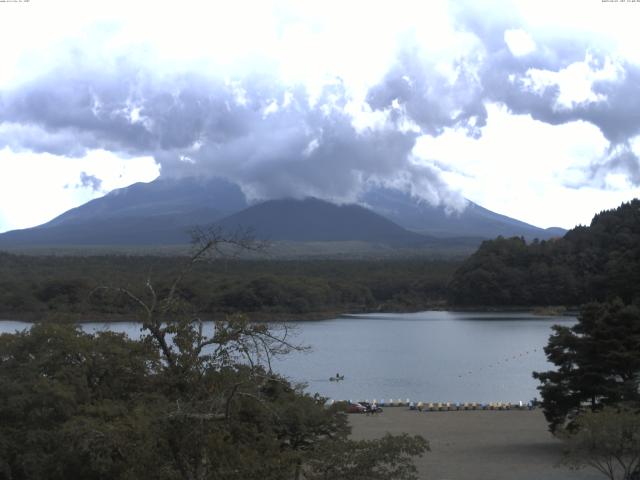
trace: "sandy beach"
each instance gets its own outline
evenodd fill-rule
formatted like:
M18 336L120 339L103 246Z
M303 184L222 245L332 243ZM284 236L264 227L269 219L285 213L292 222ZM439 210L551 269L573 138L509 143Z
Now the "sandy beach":
M561 455L561 445L547 430L547 424L540 410L424 412L411 411L404 407L387 407L381 415L371 416L356 414L349 415L353 431L352 436L357 439L377 438L388 432L393 434L406 433L423 435L430 443L431 451L417 461L421 479L438 480L596 480L604 478L597 471L588 468L576 471L558 465Z

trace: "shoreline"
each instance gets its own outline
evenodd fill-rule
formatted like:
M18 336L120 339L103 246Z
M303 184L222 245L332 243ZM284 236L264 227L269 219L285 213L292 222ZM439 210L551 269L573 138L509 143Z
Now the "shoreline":
M580 307L549 306L467 306L443 305L439 304L417 308L378 309L365 311L359 310L344 311L334 310L301 313L283 312L242 312L226 313L218 312L201 314L201 318L205 321L221 320L230 315L244 315L252 321L261 323L278 322L312 322L330 320L342 318L357 318L361 315L382 314L398 314L415 313L431 311L454 312L509 313L530 313L541 318L559 316L578 316ZM40 322L53 323L123 323L140 321L135 314L89 314L57 312L0 312L0 321L13 321L29 323L36 323Z

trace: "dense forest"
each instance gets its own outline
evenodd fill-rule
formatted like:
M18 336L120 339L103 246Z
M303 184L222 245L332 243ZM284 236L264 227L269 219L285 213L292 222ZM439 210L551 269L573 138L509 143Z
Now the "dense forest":
M450 286L449 301L457 305L578 305L591 301L603 301L617 296L627 303L640 300L640 200L636 199L615 209L599 213L593 219L590 226L579 226L569 231L563 238L545 241L534 241L528 244L521 238L500 238L484 242L475 254L468 258L455 274Z
M414 459L428 451L430 445L422 436L389 435L373 440L351 440L344 401L327 405L323 397L308 394L271 370L271 359L305 347L291 343L286 326L276 329L271 324L251 322L243 315L231 315L206 327L198 316L193 315L180 287L204 252L215 247L219 240L209 240L175 273L168 289L158 290L149 281L141 294L122 286L117 291L133 301L141 322L142 338L136 341L112 332L86 334L78 326L42 323L20 333L0 335L0 480L113 479L127 480L149 478L168 480L222 479L231 480L336 480L377 479L418 480Z
M250 313L252 319L291 318L319 318L341 312L355 312L385 310L414 310L440 306L446 299L448 284L460 262L449 260L409 259L377 260L280 260L215 259L198 264L180 286L180 295L201 315L214 317L238 312ZM83 256L35 256L0 253L0 317L33 320L130 319L135 306L125 297L115 295L98 287L125 287L133 290L143 288L149 278L160 292L169 288L169 281L184 262L184 257L119 255Z

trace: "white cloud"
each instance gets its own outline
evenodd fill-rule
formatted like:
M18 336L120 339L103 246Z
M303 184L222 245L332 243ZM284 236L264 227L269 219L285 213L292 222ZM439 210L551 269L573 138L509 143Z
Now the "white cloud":
M593 40L593 46L605 50L634 62L640 62L640 51L637 47L638 35L638 25L640 21L640 9L638 4L633 2L611 2L576 0L539 0L535 1L525 0L511 0L507 2L500 2L500 7L509 11L515 10L527 24L529 31L535 32L534 38L539 42L548 40L551 36L563 36L567 38L578 38L587 36Z
M572 108L581 103L591 103L607 101L607 96L593 92L593 82L608 80L612 81L617 79L624 74L621 65L609 57L606 58L604 64L599 68L595 63L592 55L588 53L583 61L573 63L560 71L552 71L532 68L528 70L526 76L523 80L526 87L539 94L544 93L545 89L554 86L560 90L556 100L556 109Z
M123 187L139 181L151 181L159 175L158 167L151 157L143 157L123 160L111 153L103 151L91 151L84 158L72 159L49 154L17 153L5 148L0 153L0 232L14 229L31 227L48 221L62 212L100 196L113 189ZM96 192L89 186L82 186L80 180L81 171L101 179L102 192Z
M557 226L571 227L578 223L588 223L595 212L605 208L610 208L640 193L640 188L627 188L623 190L607 191L591 188L570 188L565 185L572 182L577 174L584 180L584 172L595 158L602 156L609 144L597 127L585 122L574 122L556 126L533 120L529 115L512 115L502 105L488 104L488 123L480 139L469 138L462 130L449 129L439 137L422 136L413 152L422 159L436 159L444 166L443 177L453 189L458 189L467 198L492 210L543 227Z
M523 56L533 52L536 50L536 45L532 37L528 33L521 29L506 30L504 34L504 39L512 54L517 57Z

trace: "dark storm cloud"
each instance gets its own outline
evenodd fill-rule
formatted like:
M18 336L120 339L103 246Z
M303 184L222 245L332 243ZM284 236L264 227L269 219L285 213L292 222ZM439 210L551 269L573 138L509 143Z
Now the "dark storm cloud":
M202 145L185 154L188 158L179 159L180 152L164 151L162 163L172 175L188 174L197 166L206 166L225 176L241 183L252 197L259 198L315 196L337 200L354 200L369 182L395 180L411 171L409 156L418 135L414 132L402 132L392 127L357 131L352 124L352 117L343 111L347 100L342 84L338 82L324 88L314 105L310 107L308 96L303 89L288 91L276 87L272 90L256 91L251 83L235 86L241 90L245 106L236 107L242 109L242 132L222 140L210 139L206 132L202 139ZM423 173L415 172L416 182L423 177ZM442 182L437 188L446 188Z
M482 101L482 88L462 62L456 65L457 73L455 80L451 80L436 70L434 65L422 58L416 48L401 52L395 64L379 84L370 89L367 100L371 107L378 110L390 109L396 101L403 109L403 113L417 124L423 132L432 135L439 135L448 127L461 126L467 129L468 133L475 137L480 136L480 129L486 124L487 112ZM400 115L399 120L403 119Z
M73 156L83 156L86 149L97 148L127 151L131 145L150 147L152 140L149 134L141 125L132 124L127 116L128 102L135 103L137 98L132 70L125 68L120 71L66 68L57 70L10 91L1 92L0 101L0 122L9 123L21 137L20 141L23 148ZM42 142L35 130L40 129L55 147L49 150L49 142Z
M236 118L238 111L230 111L234 101L231 92L221 87L220 82L193 75L185 75L159 81L148 74L124 64L116 71L87 68L79 65L58 70L8 92L3 92L1 99L0 122L10 125L20 137L19 142L24 148L81 157L87 149L97 148L133 154L188 147L196 141L207 126L220 140L242 129L242 120ZM42 131L50 141L43 141L37 130Z
M317 98L311 99L304 87L286 87L268 75L245 76L235 82L193 73L159 77L123 62L115 69L88 67L81 63L57 70L13 90L1 92L0 129L0 146L71 156L83 156L87 150L99 148L125 155L152 155L160 165L162 176L212 175L225 177L240 184L252 198L301 197L309 195L341 201L354 201L370 183L399 183L437 204L454 197L439 176L437 167L415 168L410 157L418 133L399 129L393 121L380 127L357 130L344 108L349 99L340 80L326 86Z
M583 118L598 126L606 137L615 145L621 145L640 133L640 70L636 65L624 64L623 76L619 79L611 81L603 81L595 82L593 88L594 92L605 96L607 100L594 105L584 106L578 109Z
M74 132L67 130L52 131L35 124L25 124L9 122L0 123L0 148L7 147L16 152L30 151L38 153L47 153L72 157L83 157L89 148L97 147L96 141L94 137L83 132Z

